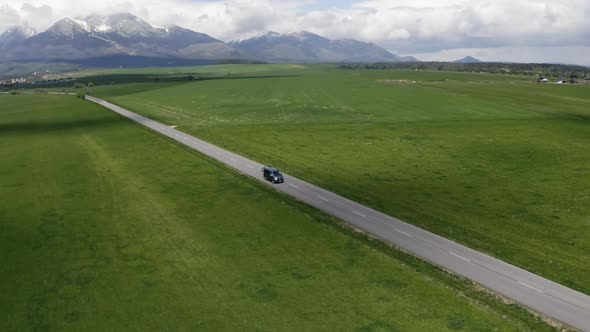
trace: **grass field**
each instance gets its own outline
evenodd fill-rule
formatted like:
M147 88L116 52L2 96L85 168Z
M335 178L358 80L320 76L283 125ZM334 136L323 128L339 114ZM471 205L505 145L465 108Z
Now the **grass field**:
M275 67L264 66L204 67L197 69L221 79L198 82L184 82L170 88L156 83L98 87L95 93L140 113L171 124L204 139L260 161L277 165L286 171L392 215L490 254L590 295L590 173L589 126L590 86L581 84L564 86L536 84L530 77L521 76L413 71L345 71L323 66ZM223 78L228 71L250 76L264 73L264 78ZM273 71L281 77L272 78Z
M463 329L483 331L536 330L550 329L521 310L492 300L467 283L404 254L398 253L340 227L338 223L222 166L92 104L70 96L0 95L0 197L0 331L101 331L276 330L438 331Z

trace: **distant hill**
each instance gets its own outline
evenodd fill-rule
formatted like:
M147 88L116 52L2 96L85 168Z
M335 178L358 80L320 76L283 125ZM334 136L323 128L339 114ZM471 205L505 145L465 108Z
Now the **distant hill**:
M458 60L452 61L455 63L478 63L482 62L482 61L473 57L469 56L466 57Z
M399 57L399 61L402 62L420 62L422 61L416 58L417 57L409 56L401 56L403 57Z
M352 62L375 61L389 61L396 62L402 59L381 47L371 43L362 42L350 39L336 40L332 40L310 32L303 31L299 32L287 33L267 32L248 39L230 42L229 45L257 59L273 62Z

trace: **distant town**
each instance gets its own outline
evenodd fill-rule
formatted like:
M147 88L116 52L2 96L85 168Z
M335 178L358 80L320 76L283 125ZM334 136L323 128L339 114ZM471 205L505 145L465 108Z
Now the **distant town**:
M76 81L76 79L71 77L63 77L63 74L55 73L51 73L48 71L41 72L35 72L30 75L0 80L0 87L12 87L20 85L28 85L30 84L35 85L50 84L68 82Z

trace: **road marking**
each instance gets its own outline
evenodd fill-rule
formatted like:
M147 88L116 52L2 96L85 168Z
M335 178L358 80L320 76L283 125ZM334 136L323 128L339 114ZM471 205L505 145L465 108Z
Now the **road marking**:
M540 290L527 284L520 281L518 281L518 283L524 286L536 291L540 293L542 293L544 292Z
M409 237L412 237L412 235L398 229L396 229L396 231Z
M299 187L295 185L291 184L289 184L290 186L294 188L299 189Z
M452 255L458 258L468 262L470 262L472 261L466 258L456 254L452 252L448 252Z
M367 216L359 212L352 210L352 212L362 217L366 217Z
M238 161L236 159L232 158L229 159L235 162Z
M253 169L253 167L251 165L247 165L248 168Z
M317 197L325 201L330 201L328 199L318 195Z

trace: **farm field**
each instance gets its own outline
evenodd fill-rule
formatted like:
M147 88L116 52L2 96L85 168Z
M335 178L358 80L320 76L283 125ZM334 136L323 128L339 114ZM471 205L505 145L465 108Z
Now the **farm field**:
M4 331L211 330L437 330L550 330L547 326L520 309L496 301L467 283L407 255L388 249L340 226L338 222L273 191L171 141L135 125L95 105L70 96L26 95L0 95L0 196L0 330Z
M204 67L193 69L203 74L216 75L217 79L179 83L172 87L150 83L96 87L93 93L139 113L170 124L213 143L263 162L275 165L287 172L365 204L590 295L590 205L590 153L587 148L590 138L590 86L581 84L564 86L536 84L530 77L521 76L413 71L345 71L326 66L272 66ZM223 76L234 71L236 76Z

